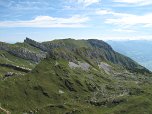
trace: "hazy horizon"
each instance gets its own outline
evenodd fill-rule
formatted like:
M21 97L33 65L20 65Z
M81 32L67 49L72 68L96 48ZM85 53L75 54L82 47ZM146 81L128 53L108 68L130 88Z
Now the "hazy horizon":
M25 42L23 41L27 38L29 38L38 42L44 42L56 40L65 39L69 39L69 38L53 38L55 39L51 38L53 39L42 40L44 39L40 40L34 39L30 37L27 37L23 38L18 41L13 41L9 40L11 41L0 40L0 42L4 42L12 44L20 42ZM106 42L114 41L119 42L128 42L132 41L131 42L137 41L146 42L144 41L148 42L152 42L152 39L145 40L143 39L111 39L113 40L107 39L108 40L104 39L95 38L93 39L102 40ZM71 38L70 39L79 40L89 40L86 38Z

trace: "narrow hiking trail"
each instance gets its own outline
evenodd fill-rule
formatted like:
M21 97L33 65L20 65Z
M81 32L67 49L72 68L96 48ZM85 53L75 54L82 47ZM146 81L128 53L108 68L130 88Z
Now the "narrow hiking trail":
M9 111L1 107L0 108L0 113L1 111L7 114L11 114Z

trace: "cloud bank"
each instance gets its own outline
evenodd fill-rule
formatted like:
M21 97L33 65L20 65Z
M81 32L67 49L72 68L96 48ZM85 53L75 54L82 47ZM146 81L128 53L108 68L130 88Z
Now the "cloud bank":
M74 27L72 28L79 27L86 27L85 22L86 22L90 19L88 17L84 17L79 15L75 15L69 18L59 18L47 16L37 16L35 19L26 21L0 21L0 27L37 27L44 28L59 27Z
M152 0L114 0L112 1L117 2L130 5L142 6L151 5L152 4Z
M128 27L131 26L142 25L144 27L152 27L152 20L151 22L152 18L152 13L145 14L143 15L139 15L124 13L119 13L107 10L98 10L96 13L96 14L101 15L111 15L111 16L105 19L105 23L117 25L121 26L125 26L123 27L128 26Z

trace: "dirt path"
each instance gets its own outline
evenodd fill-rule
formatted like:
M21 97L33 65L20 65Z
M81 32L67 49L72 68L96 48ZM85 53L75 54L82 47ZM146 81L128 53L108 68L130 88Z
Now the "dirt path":
M9 111L1 107L0 106L0 111L5 112L7 114L11 114Z

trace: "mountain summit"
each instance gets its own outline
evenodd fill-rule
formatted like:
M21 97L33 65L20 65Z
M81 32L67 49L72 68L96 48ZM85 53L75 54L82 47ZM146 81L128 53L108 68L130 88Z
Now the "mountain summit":
M149 71L134 61L127 57L114 51L110 45L109 45L105 42L101 40L92 39L86 40L80 40L68 39L56 40L49 42L47 42L39 43L28 38L23 42L25 42L35 47L40 49L40 50L48 52L50 54L51 52L53 56L57 56L56 57L65 59L69 61L74 61L77 59L86 59L91 62L98 63L102 61L108 61L114 64L118 64L128 69L128 70L142 72L149 72Z

